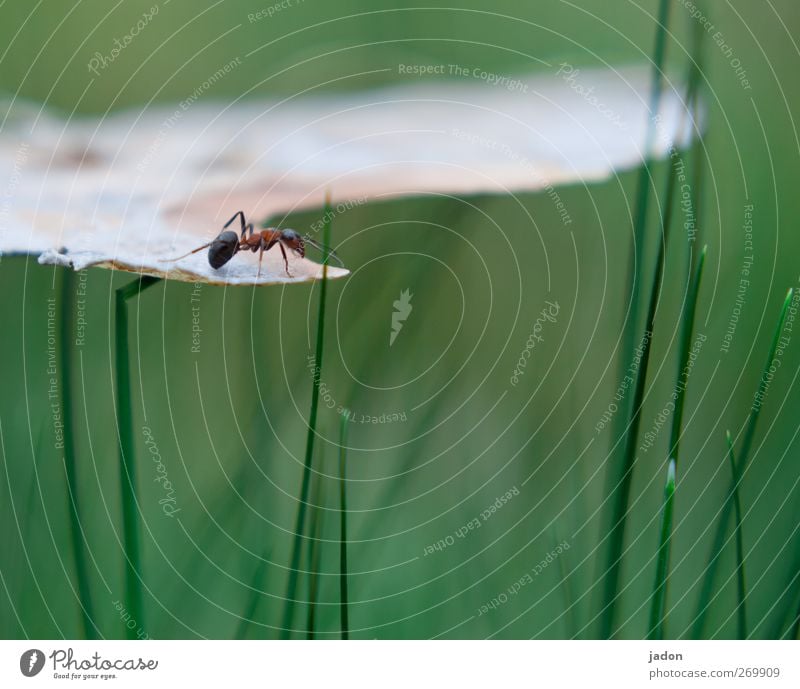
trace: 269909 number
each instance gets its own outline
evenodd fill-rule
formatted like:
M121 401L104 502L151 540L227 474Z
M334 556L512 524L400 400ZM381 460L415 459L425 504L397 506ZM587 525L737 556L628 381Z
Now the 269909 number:
M776 667L770 667L766 668L762 667L753 667L745 668L739 667L736 671L736 676L741 678L760 677L766 677L768 678L780 676L780 668Z

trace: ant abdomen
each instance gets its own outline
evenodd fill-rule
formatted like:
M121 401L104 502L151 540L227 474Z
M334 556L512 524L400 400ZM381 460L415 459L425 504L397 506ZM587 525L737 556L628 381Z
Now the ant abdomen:
M238 249L239 239L235 231L226 231L219 234L210 245L208 253L208 261L212 268L216 269L220 268L233 258Z

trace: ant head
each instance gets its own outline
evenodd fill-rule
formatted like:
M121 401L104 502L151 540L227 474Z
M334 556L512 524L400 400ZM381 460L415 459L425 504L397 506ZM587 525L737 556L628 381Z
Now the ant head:
M305 257L305 245L303 237L297 231L290 229L285 229L281 231L280 238L281 243L293 251L301 257Z
M235 231L226 231L219 234L210 244L208 254L208 260L213 269L218 269L227 263L238 252L239 238Z
M303 236L294 230L290 229L283 229L280 234L280 240L283 245L290 249L300 257L305 257L305 248L307 244L327 255L341 265L343 265L343 263L336 253L329 249L309 235Z

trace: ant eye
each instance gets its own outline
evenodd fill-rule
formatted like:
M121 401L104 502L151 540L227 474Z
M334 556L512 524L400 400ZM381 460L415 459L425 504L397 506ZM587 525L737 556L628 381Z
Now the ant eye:
M290 229L286 229L282 231L282 236L284 240L294 242L299 240L300 238L299 234L294 230Z

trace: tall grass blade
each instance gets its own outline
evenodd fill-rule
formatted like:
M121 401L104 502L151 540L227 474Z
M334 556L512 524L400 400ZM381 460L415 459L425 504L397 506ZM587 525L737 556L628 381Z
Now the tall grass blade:
M792 300L794 289L790 287L783 303L778 324L773 336L768 356L760 382L757 395L759 399L763 399L769 386L769 368L775 357L776 352ZM760 403L751 408L750 416L743 440L740 455L740 475L742 473L751 448L754 437L757 420L762 405Z
M693 32L691 49L692 59L689 68L687 87L687 104L693 119L691 132L693 136L690 156L692 169L691 173L690 200L695 232L694 238L688 237L689 241L696 242L699 234L698 228L702 228L702 194L704 174L704 154L705 144L703 130L702 112L699 92L704 63L703 40L705 29L702 23L692 20ZM702 253L695 258L698 262ZM693 267L690 260L689 271ZM703 5L698 0L698 6Z
M693 213L694 228L703 228L702 212L703 208L703 197L702 193L705 167L704 155L705 141L701 128L702 124L700 114L700 100L698 94L700 79L702 72L702 61L701 38L699 34L703 29L700 22L695 22L696 28L695 42L693 46L693 52L695 56L695 64L690 77L690 88L695 90L694 100L691 104L695 128L691 151L692 179L690 193L691 205Z
M688 385L689 365L697 304L707 252L707 246L704 246L699 255L696 268L691 280L687 297L687 308L681 326L681 338L680 345L681 357L678 372L676 388L675 411L672 418L669 455L677 461L681 436L682 420L686 392Z
M624 436L624 451L618 473L610 475L618 482L611 487L610 498L612 510L608 538L606 565L603 575L603 607L600 613L600 638L612 638L621 564L629 500L636 454L636 448L643 404L656 311L660 298L665 260L665 253L672 223L677 175L672 159L678 156L677 149L673 149L664 193L661 233L647 313L644 335L642 339L640 365L636 376L628 426Z
M650 631L647 637L652 640L662 640L664 636L665 606L668 582L669 560L671 546L673 517L674 513L674 499L677 462L675 458L670 458L668 463L667 476L664 492L664 500L656 576L650 616Z
M313 451L316 432L320 384L322 372L322 361L324 338L325 307L327 288L327 273L329 257L326 248L331 246L331 210L329 192L325 198L323 221L323 275L320 285L320 291L314 371L306 448L300 495L297 512L294 540L290 564L283 620L283 634L286 639L290 637L298 586L299 571L305 527L306 512L312 466Z
M567 573L567 565L565 561L566 556L562 554L561 556L557 558L560 582L564 597L564 609L566 617L566 624L568 631L568 638L573 639L578 638L580 628L578 624L575 598L569 580L571 573ZM554 538L553 540L556 546L564 541Z
M737 586L739 602L737 609L738 631L738 638L742 640L747 639L746 604L746 584L745 577L741 506L739 490L740 478L735 459L733 444L729 429L726 432L727 452L732 474L732 483L731 490L733 494L735 517L735 526L737 561Z
M703 639L708 612L712 600L720 554L724 545L729 521L733 509L734 495L730 490L729 495L724 503L713 541L698 602L698 607L692 634L695 639ZM769 385L769 369L773 361L792 299L793 289L789 288L785 298L766 362L760 380L755 399L763 400ZM760 402L751 406L738 462L738 474L743 477L753 439L761 406Z
M800 610L800 553L794 557L787 571L788 580L783 588L783 594L776 599L775 604L778 611L774 616L769 632L763 637L769 639L787 639L792 630L792 626ZM750 633L755 634L761 625L757 625Z
M129 325L127 301L155 283L160 282L160 278L141 276L116 290L115 327L117 401L117 416L120 456L120 475L124 554L125 558L125 598L127 611L137 624L131 629L125 624L128 639L137 639L136 629L144 627L141 579L141 569L135 458L132 425L132 408L128 334Z
M319 593L319 572L322 550L322 522L321 518L324 482L324 477L319 473L313 477L313 486L311 502L312 506L311 515L309 521L309 553L308 560L310 564L309 587L309 598L307 620L307 639L314 640L316 635L317 600Z
M603 599L604 605L601 615L600 638L612 638L619 583L619 574L624 543L626 521L635 459L636 448L647 375L656 307L659 299L662 280L664 257L664 249L667 239L667 232L669 225L665 222L664 227L665 234L659 246L657 264L649 304L639 371L637 372L629 424L625 439L621 477L612 494L612 512L608 538L608 552L603 583ZM665 220L670 220L672 203L670 197L665 203ZM674 194L674 175L670 173L668 179L668 194Z
M800 605L799 603L796 613L793 625L790 629L788 638L796 640L800 640Z
M648 214L652 179L652 173L650 156L657 136L657 118L662 98L664 57L666 50L666 41L670 4L670 0L660 0L652 61L651 88L649 99L648 119L643 150L643 161L637 180L633 224L633 241L625 301L629 306L628 317L623 324L620 369L624 372L635 349L635 336L639 319L637 308L639 306L645 248L645 232Z
M628 297L631 308L630 318L626 322L625 331L627 346L624 351L629 353L634 347L634 336L638 320L635 309L639 302L638 298L642 280L642 272L645 244L645 231L649 207L650 191L652 180L650 157L656 137L656 118L659 112L662 95L664 58L666 50L666 41L669 16L670 0L660 0L652 61L651 90L649 101L648 121L643 152L643 163L638 176L633 230L634 246ZM623 362L623 368L628 363Z
M704 246L699 257L696 270L691 280L687 297L687 303L681 325L680 350L681 354L677 374L675 406L672 421L669 448L669 456L657 563L650 617L649 638L655 640L663 640L666 614L666 597L668 588L669 568L674 512L674 497L685 396L688 385L689 365L697 302L708 247Z
M341 420L339 446L339 474L340 492L339 496L340 506L340 615L341 639L345 640L349 639L348 583L347 548L347 510L346 487L346 474L347 434L350 412L346 408L342 413Z
M61 405L64 425L63 443L64 455L64 466L67 488L71 547L73 555L78 593L83 638L93 640L97 638L93 612L86 554L86 543L79 510L79 493L76 462L74 421L72 405L72 356L73 321L75 286L74 271L69 268L62 268L61 292L62 304L60 319Z
M236 632L234 638L238 640L242 640L246 638L249 627L252 625L262 594L261 588L269 559L269 552L265 552L258 564L254 573L250 588L250 595L247 606L243 612Z
M645 242L645 228L648 214L651 179L650 155L656 135L656 119L661 103L663 80L663 69L670 4L669 0L660 0L652 63L651 91L642 165L638 175L633 225L633 241L625 301L629 306L628 316L623 324L620 352L620 370L624 372L636 350L635 336L639 319L637 309L640 299ZM612 630L618 578L619 558L622 552L621 533L625 524L621 520L627 508L630 474L627 458L627 450L612 449L614 463L609 468L607 492L609 496L612 530L608 538L608 551L605 570L599 574L604 579L601 587L600 638L609 638ZM622 427L621 422L632 421L627 414L620 414L615 428L614 439L633 433L630 424ZM637 408L634 400L632 406L634 417Z

